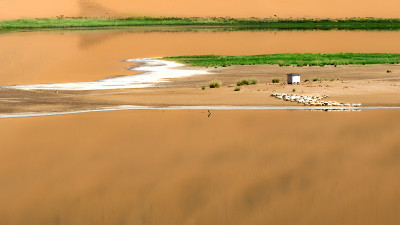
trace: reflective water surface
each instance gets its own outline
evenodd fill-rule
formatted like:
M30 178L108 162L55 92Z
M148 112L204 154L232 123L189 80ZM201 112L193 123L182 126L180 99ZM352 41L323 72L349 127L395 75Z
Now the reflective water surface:
M94 113L34 118L0 119L0 224L29 224L33 225L74 224L342 224L346 225L369 224L400 224L400 183L398 176L400 169L400 111L367 110L359 112L254 111L212 111L209 119L207 111L130 111Z
M211 29L197 29L193 31L186 29L153 29L133 28L122 30L116 29L104 30L47 31L0 33L0 86L21 84L56 83L66 82L93 81L115 76L135 74L135 72L122 70L131 64L121 61L126 59L183 55L208 54L237 55L244 55L293 52L331 53L346 52L367 52L400 53L400 31L223 31Z
M171 0L167 1L161 0L146 1L118 0L40 0L34 1L26 0L10 1L4 0L0 2L0 19L15 19L23 17L53 17L62 15L69 16L81 16L85 17L90 16L104 17L117 16L170 16L191 17L195 16L202 17L226 16L237 17L271 17L275 15L286 18L289 17L334 18L357 17L382 17L393 18L398 17L400 5L398 0L355 0L351 1L345 0L336 0L334 3L330 0L304 0L288 1L272 0L268 1L258 0L237 1L225 0L214 1L210 0L197 1L193 0Z

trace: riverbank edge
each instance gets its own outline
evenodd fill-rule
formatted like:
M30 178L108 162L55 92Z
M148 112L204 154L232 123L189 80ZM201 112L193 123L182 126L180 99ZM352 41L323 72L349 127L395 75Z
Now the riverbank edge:
M341 112L359 112L362 110L400 110L400 107L321 107L283 106L178 106L162 107L140 106L126 106L107 107L95 109L81 110L72 111L54 112L36 112L14 113L10 113L0 114L0 119L20 118L29 117L57 116L64 115L86 113L100 112L121 111L145 110L158 111L202 111L207 111L209 118L212 114L212 111L263 111L261 110L268 111L321 111L328 112L332 111Z
M400 29L400 18L350 18L340 19L298 18L282 19L284 18L232 18L214 17L210 18L190 17L186 18L174 17L138 17L116 18L100 18L64 17L56 18L44 18L28 19L6 20L0 21L0 31L10 31L23 30L42 29L93 28L140 27L161 27L182 26L180 27L194 26L199 27L210 26L225 27L223 26L237 27L260 28L283 29L311 29L324 30L328 29L363 30L373 29L382 30Z

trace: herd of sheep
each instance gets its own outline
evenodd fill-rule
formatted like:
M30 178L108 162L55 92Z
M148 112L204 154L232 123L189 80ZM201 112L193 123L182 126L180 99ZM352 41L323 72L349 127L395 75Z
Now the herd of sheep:
M334 101L323 101L323 99L328 97L327 95L321 96L311 96L301 95L291 94L291 95L283 93L274 93L270 95L279 99L282 99L286 101L297 102L303 104L307 106L327 106L348 107L359 107L362 105L360 104L339 103L338 102Z

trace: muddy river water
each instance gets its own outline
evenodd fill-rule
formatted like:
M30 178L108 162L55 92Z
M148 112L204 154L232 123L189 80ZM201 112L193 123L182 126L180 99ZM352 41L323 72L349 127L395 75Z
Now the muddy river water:
M356 112L257 111L213 111L209 118L207 111L138 111L104 112L32 118L0 119L0 224L27 224L36 225L71 224L339 224L347 225L400 224L400 182L398 178L400 171L400 122L399 111L371 110Z
M88 82L116 76L136 74L134 72L122 69L129 67L132 63L120 62L127 59L183 55L210 54L233 55L243 55L296 52L302 53L306 52L319 53L358 52L400 53L400 31L231 31L219 32L212 29L198 29L186 32L189 29L155 29L133 28L129 29L56 31L16 32L0 34L0 86L23 84L34 84L72 82Z

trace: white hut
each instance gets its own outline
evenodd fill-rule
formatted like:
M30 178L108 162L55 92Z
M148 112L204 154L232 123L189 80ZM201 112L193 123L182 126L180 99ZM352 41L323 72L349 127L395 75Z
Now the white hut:
M288 74L287 75L287 83L290 84L300 84L300 74L298 73L290 73Z

